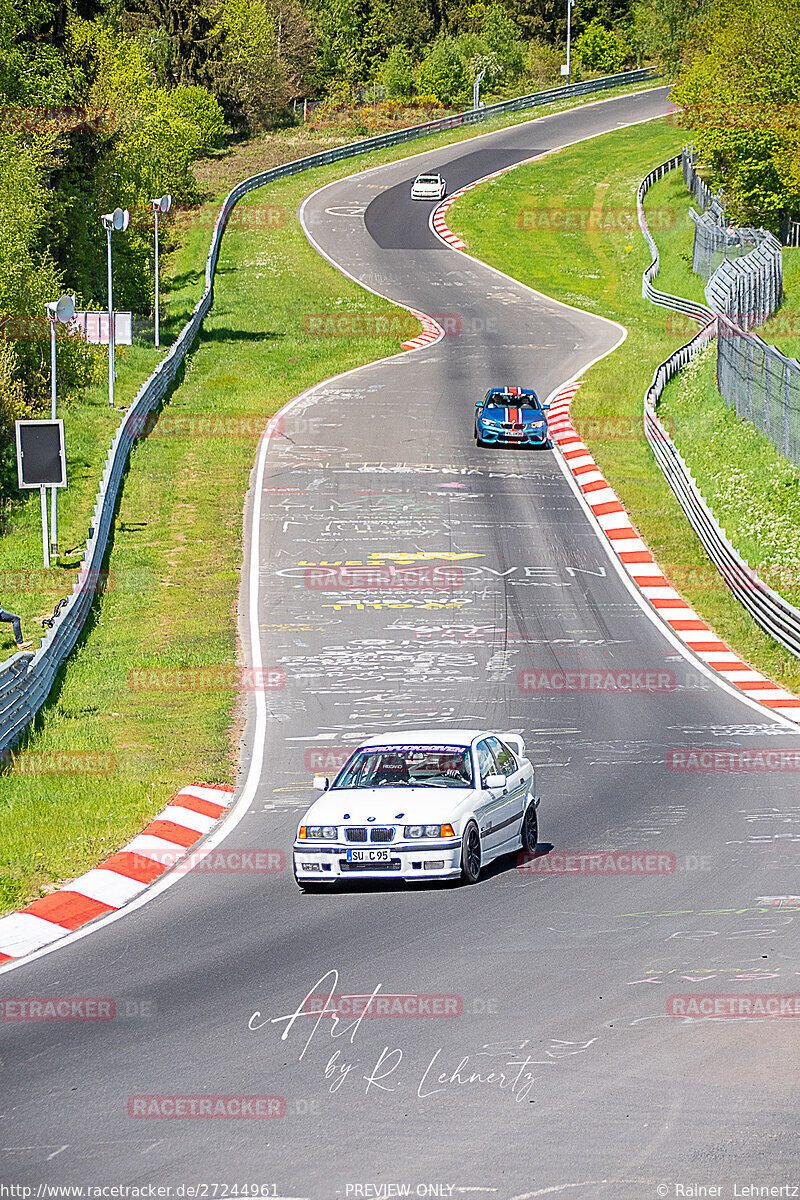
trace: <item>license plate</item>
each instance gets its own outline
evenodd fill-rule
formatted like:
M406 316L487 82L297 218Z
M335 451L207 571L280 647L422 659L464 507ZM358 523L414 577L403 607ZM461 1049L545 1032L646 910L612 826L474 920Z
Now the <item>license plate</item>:
M513 438L522 438L525 434L521 431L509 431L509 436Z
M389 849L371 849L347 849L346 856L348 862L386 862L390 861L390 853Z

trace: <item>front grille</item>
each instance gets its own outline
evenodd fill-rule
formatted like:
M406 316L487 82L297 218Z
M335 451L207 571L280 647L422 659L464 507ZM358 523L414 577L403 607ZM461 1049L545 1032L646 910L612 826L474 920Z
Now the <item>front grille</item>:
M365 862L361 863L349 862L344 859L339 859L339 864L341 872L387 871L399 871L401 868L401 860L399 858L381 862Z
M391 842L394 838L394 828L387 828L375 827L370 830L371 842Z
M509 430L520 431L523 429L523 425L520 423L502 423L502 428Z
M367 841L367 830L363 827L345 827L345 837L347 841L362 843Z

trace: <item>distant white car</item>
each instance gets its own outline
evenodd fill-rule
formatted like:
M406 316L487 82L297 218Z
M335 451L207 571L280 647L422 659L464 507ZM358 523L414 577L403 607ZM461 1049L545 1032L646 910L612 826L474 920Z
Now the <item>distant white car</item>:
M440 729L397 733L364 741L352 754L332 782L322 776L314 777L314 786L325 793L308 808L299 825L293 849L294 875L301 889L319 891L344 878L461 879L466 883L476 882L483 867L497 857L520 849L532 855L537 845L538 823L534 768L525 755L524 739L518 734L469 730Z
M411 199L416 200L442 200L446 193L446 182L443 177L438 174L419 174L411 186Z

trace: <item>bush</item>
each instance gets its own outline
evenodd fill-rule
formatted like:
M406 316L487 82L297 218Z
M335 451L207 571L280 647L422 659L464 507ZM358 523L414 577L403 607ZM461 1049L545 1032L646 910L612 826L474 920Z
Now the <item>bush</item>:
M409 52L404 46L394 46L378 72L378 83L384 88L388 98L406 101L410 99L414 90L414 76L413 63Z
M532 90L544 89L548 86L556 86L561 82L560 75L560 66L563 60L561 50L549 44L539 40L533 40L526 45L524 56L524 74L530 81Z
M621 70L626 60L632 57L633 52L628 42L620 35L613 30L605 28L599 20L594 19L575 42L575 55L584 69L598 71L604 75L613 74Z
M445 105L453 106L465 98L468 86L466 66L455 38L446 35L436 39L430 46L418 69L417 76L417 87L419 92L428 96L434 96Z

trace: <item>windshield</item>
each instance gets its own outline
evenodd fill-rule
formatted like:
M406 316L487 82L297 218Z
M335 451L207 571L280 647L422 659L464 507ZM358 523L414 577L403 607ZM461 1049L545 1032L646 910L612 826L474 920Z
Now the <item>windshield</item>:
M531 394L520 396L516 396L505 393L496 393L489 396L486 401L486 407L513 407L533 409L540 411L538 399L535 395Z
M439 185L440 181L438 176L418 176L416 182L418 184L428 184Z
M472 786L472 769L469 750L463 747L409 747L377 747L360 751L342 770L331 785L331 789L403 786L412 787L452 787L463 788Z

